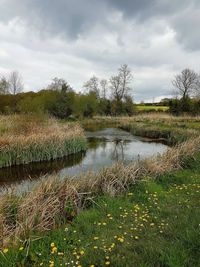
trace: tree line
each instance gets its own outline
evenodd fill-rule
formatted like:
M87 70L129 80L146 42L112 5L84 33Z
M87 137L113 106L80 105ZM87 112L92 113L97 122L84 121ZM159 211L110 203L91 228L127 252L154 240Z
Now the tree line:
M176 75L172 81L172 84L175 90L174 93L176 97L173 99L169 100L169 111L174 114L178 115L184 112L185 113L190 113L194 115L199 114L200 114L200 75L193 70L187 68L183 70L180 74Z
M119 115L126 115L131 116L137 111L133 102L132 91L133 74L128 65L125 64L120 66L116 74L112 76L107 80L93 76L83 84L83 92L76 93L67 81L61 78L54 78L48 86L38 92L23 92L23 81L21 75L16 71L11 72L8 77L2 76L0 79L0 113L6 114L15 113L47 113L59 118L80 117L91 117L96 114L103 115L110 115L114 116ZM174 89L174 97L170 99L165 99L165 105L169 105L169 111L174 114L178 115L184 112L190 113L195 115L200 113L200 76L194 71L190 69L184 69L181 73L175 76L172 82Z
M32 92L23 93L23 84L22 79L19 73L15 71L10 74L6 80L5 76L1 77L0 82L0 113L47 113L59 118L78 117L90 117L96 114L105 115L132 115L134 112L134 108L133 99L131 93L131 84L133 77L131 70L126 64L120 66L117 73L115 75L111 76L109 80L103 79L93 76L87 81L83 85L84 92L76 93L66 80L61 78L54 78L50 84L45 88L36 93Z

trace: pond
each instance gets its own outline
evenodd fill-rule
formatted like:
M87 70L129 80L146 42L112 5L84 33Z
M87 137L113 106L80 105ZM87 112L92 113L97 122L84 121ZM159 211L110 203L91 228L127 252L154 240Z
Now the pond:
M169 148L161 143L145 138L137 137L123 130L115 128L104 128L104 129L93 131L86 131L86 134L88 142L88 148L86 152L79 153L60 159L48 162L34 163L6 168L0 168L0 187L18 184L25 180L29 181L31 180L35 180L47 174L51 174L55 173L62 178L65 176L74 176L90 170L97 171L105 167L109 166L119 161L123 161L126 165L132 161L135 161L150 157L159 153L161 154Z

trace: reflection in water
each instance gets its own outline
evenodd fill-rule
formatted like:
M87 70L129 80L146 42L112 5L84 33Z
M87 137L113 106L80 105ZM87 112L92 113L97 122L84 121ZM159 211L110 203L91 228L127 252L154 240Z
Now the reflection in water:
M79 164L85 156L85 152L81 152L74 155L70 155L67 157L63 157L63 158L51 161L47 161L31 163L32 164L19 165L0 169L0 186L4 184L11 184L13 183L22 181L26 179L36 179L41 176L43 176L47 174L56 173L60 171L61 169L73 166Z
M93 132L86 132L88 140L88 150L84 153L79 153L60 159L48 162L35 163L0 169L0 186L3 185L15 184L28 179L35 180L44 175L47 174L57 173L59 177L79 175L81 173L90 170L96 171L104 167L109 166L118 161L122 161L126 164L132 161L138 160L138 158L142 159L159 153L163 153L167 148L165 145L158 143L147 142L147 139L138 138L123 130L112 128L107 128L105 129Z

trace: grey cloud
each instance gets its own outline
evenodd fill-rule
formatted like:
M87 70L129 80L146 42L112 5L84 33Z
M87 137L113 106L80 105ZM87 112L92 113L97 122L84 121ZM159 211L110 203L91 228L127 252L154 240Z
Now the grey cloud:
M181 33L185 27L179 27L179 21L184 24L190 29L194 26L192 17L181 17L180 13L185 10L193 11L195 9L200 5L198 0L176 0L172 1L166 0L109 0L72 0L74 1L66 0L34 0L36 1L30 0L1 0L1 15L0 20L2 19L7 20L17 16L29 23L29 27L34 27L44 35L53 34L64 34L71 38L76 39L79 35L88 31L98 23L105 24L110 24L109 17L115 10L122 13L124 19L140 21L145 21L149 19L164 18L168 20L172 27L174 27L178 32L180 39L184 41L185 36ZM196 41L196 37L192 35L192 43L194 37ZM189 38L185 41L188 42Z
M182 44L185 48L190 50L191 51L200 50L200 40L199 36L200 30L199 32L200 26L200 3L199 1L199 6L196 6L195 9L189 9L185 10L185 12L178 14L172 21L173 26L176 32L177 38L177 39L181 45Z
M0 50L1 70L19 69L24 76L28 88L40 88L43 84L54 76L65 77L76 88L81 88L82 83L94 73L98 76L107 78L116 72L120 64L127 63L132 68L134 75L133 91L136 100L169 94L171 80L174 74L185 67L195 68L199 66L200 58L200 41L199 37L200 13L200 0L71 0L0 0ZM12 20L15 25L11 27L7 24Z

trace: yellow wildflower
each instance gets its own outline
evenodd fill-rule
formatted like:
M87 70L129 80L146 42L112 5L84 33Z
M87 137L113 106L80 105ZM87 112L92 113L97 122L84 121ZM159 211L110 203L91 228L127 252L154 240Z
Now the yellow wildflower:
M53 254L57 252L57 247L53 247L51 253Z
M82 255L84 255L84 250L81 250L80 253Z
M8 248L4 248L3 251L4 255L5 254L8 252Z

